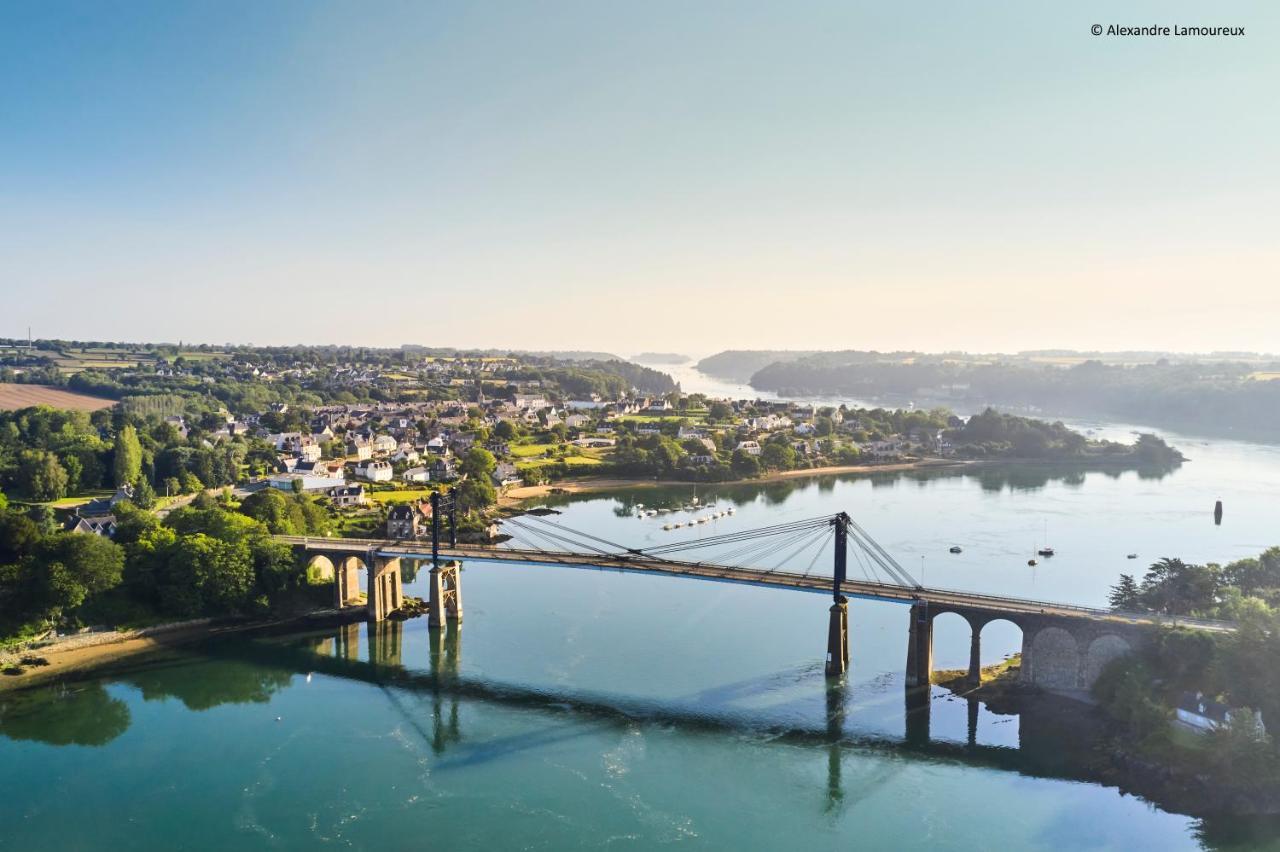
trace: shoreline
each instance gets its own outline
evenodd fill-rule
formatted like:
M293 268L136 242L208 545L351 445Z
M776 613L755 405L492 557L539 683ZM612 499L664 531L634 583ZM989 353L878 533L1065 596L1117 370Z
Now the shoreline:
M751 484L762 484L793 479L836 475L903 472L912 470L960 468L987 463L983 460L922 459L917 461L880 464L839 465L777 472L755 478L726 480L707 482L688 480L668 480L615 477L585 477L533 486L519 486L509 489L500 496L498 504L500 508L515 507L527 500L536 499L555 494L574 494L623 489L702 485L708 487Z
M707 487L762 484L793 479L852 474L896 473L920 470L938 470L976 468L1015 464L1042 467L1079 466L1137 469L1131 458L1099 456L1095 458L1071 459L986 458L978 459L954 459L931 457L911 461L876 464L837 465L776 472L754 478L725 480L710 482L687 480L593 476L569 479L533 486L516 486L502 493L497 502L498 509L516 509L526 501L556 495L581 494L626 489L703 485Z
M349 613L333 609L319 609L296 616L241 622L204 618L131 630L113 630L67 636L45 645L38 644L0 654L0 694L36 686L65 677L81 676L124 660L148 655L220 636L249 632L287 625L299 626L349 620L347 615L364 617L364 607L351 607ZM38 658L46 662L35 665L23 665L21 674L3 673L3 669L19 664L22 658Z

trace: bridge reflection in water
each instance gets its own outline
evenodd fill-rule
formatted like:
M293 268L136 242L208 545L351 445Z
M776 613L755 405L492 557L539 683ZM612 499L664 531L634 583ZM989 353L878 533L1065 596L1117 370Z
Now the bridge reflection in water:
M467 743L459 711L465 702L479 702L509 709L548 713L562 718L566 711L589 721L620 724L657 724L691 734L759 734L762 740L822 748L827 763L826 810L839 810L847 801L841 764L853 752L912 756L920 759L962 763L1040 777L1108 783L1100 768L1092 764L1098 732L1090 721L1067 717L1084 715L1034 701L1019 713L1017 746L980 744L980 700L972 697L950 698L964 702L967 720L964 739L935 739L931 727L936 703L949 701L941 688L925 686L904 689L902 736L860 730L853 710L860 696L876 702L884 696L883 684L852 685L846 677L823 680L824 708L811 727L779 721L777 715L753 720L730 708L709 711L704 702L657 702L622 696L603 696L561 688L536 688L498 683L461 673L461 630L457 625L421 630L427 634L425 670L405 658L405 632L427 627L421 622L388 621L345 624L322 635L308 634L292 642L227 643L224 652L243 653L261 662L264 653L276 664L381 687L437 756ZM780 717L791 720L812 712L805 698L783 708ZM424 705L403 700L410 694L426 700ZM361 654L362 634L367 653Z

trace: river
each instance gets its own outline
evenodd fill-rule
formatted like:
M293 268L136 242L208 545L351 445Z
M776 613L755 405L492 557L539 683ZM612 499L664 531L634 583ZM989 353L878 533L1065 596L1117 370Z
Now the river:
M924 708L905 704L906 608L863 600L851 602L852 671L835 689L822 676L827 601L816 595L570 568L474 565L463 571L465 623L442 636L420 619L382 628L332 629L178 650L80 681L0 697L0 783L5 791L0 848L310 848L328 844L358 848L652 848L674 843L693 848L1046 849L1254 849L1278 842L1274 826L1196 820L1119 791L1091 771L1091 734L1073 730L1073 714L1002 715L936 690ZM1276 513L1280 447L1166 435L1191 461L1165 474L1110 473L1010 465L963 471L831 477L777 483L697 488L698 500L736 513L692 529L662 530L671 519L708 514L708 509L637 519L634 504L677 507L692 501L692 486L670 486L554 498L552 521L633 546L746 529L846 510L911 572L929 585L1097 605L1121 571L1137 572L1161 555L1224 562L1280 543ZM935 634L937 668L967 663L968 635L957 616L940 616ZM982 633L986 662L1017 648L1017 628L998 621ZM1046 538L1058 552L1032 569L1026 558ZM1124 425L1078 424L1105 436L1130 436ZM1211 516L1217 499L1226 507L1220 527ZM407 590L425 596L421 576Z

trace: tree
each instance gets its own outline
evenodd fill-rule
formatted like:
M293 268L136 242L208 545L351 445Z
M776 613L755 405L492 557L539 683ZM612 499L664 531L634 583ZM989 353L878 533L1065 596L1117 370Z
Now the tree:
M510 420L502 419L494 426L494 435L498 438L504 441L510 441L517 437L518 432L515 425Z
M734 451L730 464L731 469L735 475L744 478L749 478L758 475L760 471L760 465L755 457L743 450L739 449Z
M134 503L140 508L146 510L152 509L156 504L156 493L149 480L144 476L140 476L138 480L133 499Z
M712 421L721 421L729 419L732 415L733 411L731 406L727 403L721 400L716 400L709 405L707 417Z
M120 428L115 437L113 468L116 487L134 484L141 477L142 457L142 450L135 427L127 424Z
M833 433L835 428L833 419L829 416L818 416L815 421L815 430L817 435L821 437L825 437L829 436Z
M1139 587L1132 575L1121 574L1118 582L1110 588L1109 603L1112 609L1122 611L1135 611L1140 608Z
M496 468L496 460L492 453L480 447L472 447L463 456L459 467L462 473L473 479L483 479L487 480Z
M462 482L454 491L459 506L464 512L479 511L495 503L497 499L496 490L487 476L482 478L470 478Z
M120 584L123 575L124 549L102 536L60 532L41 540L33 553L26 558L22 569L23 579L34 611L55 619L78 608L88 596L106 591Z
M52 453L44 450L23 450L19 455L18 481L25 492L35 500L44 501L56 500L65 496L69 478L67 472Z
M243 515L263 523L271 533L285 535L302 534L306 532L306 521L301 507L295 499L291 499L276 488L267 488L249 495L241 502L240 511Z
M761 460L767 468L778 470L791 470L796 464L796 452L792 447L786 444L770 442L765 445L761 454Z

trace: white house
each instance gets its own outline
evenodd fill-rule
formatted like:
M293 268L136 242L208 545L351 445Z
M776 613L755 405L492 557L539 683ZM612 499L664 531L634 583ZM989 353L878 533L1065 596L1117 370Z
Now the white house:
M1228 725L1242 717L1248 720L1249 710L1241 708L1233 708L1208 698L1203 692L1187 693L1182 694L1176 709L1176 719L1178 723L1197 731L1211 731ZM1253 722L1259 731L1265 730L1260 713L1253 710Z
M357 464L355 470L358 477L374 482L385 481L390 481L393 477L392 465L388 461L368 459Z
M762 449L758 442L753 440L739 441L735 448L735 451L740 450L749 455L754 456L760 456Z
M303 491L310 491L327 490L336 487L340 487L346 484L345 479L338 477L291 473L283 473L270 476L265 480L269 486L280 490L289 491L293 490L295 481L301 481L301 487Z
M402 474L402 478L405 482L424 483L430 481L430 471L427 467L419 466L407 470Z
M374 453L389 453L394 451L397 447L398 442L392 436L385 434L379 434L372 441Z

